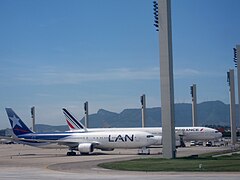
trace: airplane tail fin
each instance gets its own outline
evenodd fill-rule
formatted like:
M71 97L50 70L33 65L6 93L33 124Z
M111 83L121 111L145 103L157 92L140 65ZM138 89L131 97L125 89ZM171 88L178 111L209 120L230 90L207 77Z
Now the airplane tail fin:
M69 112L64 108L62 109L64 114L66 118L66 121L68 125L70 130L81 130L81 129L85 131L87 131L87 128L79 121Z
M29 133L33 133L24 123L18 116L11 108L5 108L10 122L12 129L15 135L17 136Z

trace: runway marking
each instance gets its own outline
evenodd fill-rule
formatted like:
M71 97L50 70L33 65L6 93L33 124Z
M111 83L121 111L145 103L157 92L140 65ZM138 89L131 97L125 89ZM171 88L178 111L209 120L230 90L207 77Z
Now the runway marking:
M109 171L111 169L98 168L91 168L91 170L100 171Z

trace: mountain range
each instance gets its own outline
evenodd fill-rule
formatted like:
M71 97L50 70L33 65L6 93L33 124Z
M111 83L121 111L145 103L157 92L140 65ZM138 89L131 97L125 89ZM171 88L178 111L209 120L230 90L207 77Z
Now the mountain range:
M112 112L102 109L101 109L95 114L89 115L89 127L141 127L141 109L125 109L120 113L116 113ZM198 126L212 125L229 126L230 124L230 117L229 119L230 114L229 105L225 104L220 101L210 101L197 104ZM180 103L175 105L175 126L192 126L192 105L189 103ZM145 127L154 127L161 126L162 122L161 121L161 107L155 107L153 108L147 108L146 111ZM84 118L80 121L84 123Z
M89 115L89 119L88 123L90 128L113 127L141 127L141 109L125 109L119 113L111 112L103 109L99 109L97 113ZM230 126L230 108L229 104L226 104L220 101L210 101L197 104L198 126ZM192 126L192 105L189 103L179 103L175 105L175 126ZM146 112L145 127L157 127L162 126L161 117L161 107L155 107L153 108L147 108ZM37 132L65 131L69 130L67 125L55 126L41 124L37 124L36 127ZM84 117L80 120L84 125Z

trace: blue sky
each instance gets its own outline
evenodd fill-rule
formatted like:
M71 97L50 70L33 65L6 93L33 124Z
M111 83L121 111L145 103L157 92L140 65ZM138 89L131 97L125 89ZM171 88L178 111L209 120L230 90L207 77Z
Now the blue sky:
M95 113L102 108L110 111L119 112L126 108L140 108L140 95L146 94L147 106L152 107L160 106L159 53L159 46L158 35L153 25L153 4L151 0L124 0L120 1L106 0L99 1L75 0L68 1L64 0L0 0L0 7L0 90L0 129L10 127L4 108L11 107L30 125L30 107L35 105L37 123L52 124L60 125L65 123L61 108L66 107L78 117L83 118L83 105L84 101L89 101L89 113ZM197 84L197 90L198 102L217 100L229 103L229 94L226 79L226 73L230 68L234 68L232 48L240 42L239 6L240 8L240 0L172 0L172 17L175 102L180 103L191 102L190 87L193 83Z

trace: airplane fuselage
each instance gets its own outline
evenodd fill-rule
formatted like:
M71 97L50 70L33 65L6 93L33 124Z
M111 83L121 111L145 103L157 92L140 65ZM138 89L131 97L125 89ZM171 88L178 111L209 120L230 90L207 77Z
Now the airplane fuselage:
M100 132L102 131L106 132L111 131L117 131L121 132L128 131L132 131L147 132L159 137L162 137L162 128L160 127L152 127L132 128L88 128L88 129L79 121L69 112L64 108L63 107L63 112L66 118L66 121L68 125L71 132ZM180 136L181 137L186 141L197 140L195 141L201 140L205 141L217 139L221 137L222 137L222 133L214 129L205 127L175 127L176 140L180 140Z
M82 143L92 143L94 146L94 148L104 149L113 148L111 149L120 148L137 148L146 147L154 144L159 141L158 137L155 137L149 133L145 132L137 131L122 131L124 132L116 131L117 132L109 131L106 132L100 131L96 132L83 132L85 133L77 132L52 133L32 133L21 135L18 136L19 140L23 142L25 142L25 144L32 145L36 146L37 143L41 143L39 144L39 148L41 144L45 147L46 143L58 143L59 145L64 144L66 143L64 142L70 142L69 145L73 147L78 145Z
M195 141L201 140L205 141L211 140L218 139L222 137L222 133L214 129L205 127L176 127L175 129L176 139L178 140L180 136L183 136L183 139L186 141L197 140ZM162 136L162 128L160 127L146 127L142 128L88 128L87 131L90 132L100 132L105 131L103 132L114 131L118 131L122 132L127 131L132 131L147 132L152 134L156 136ZM85 132L82 130L71 130L71 132Z

